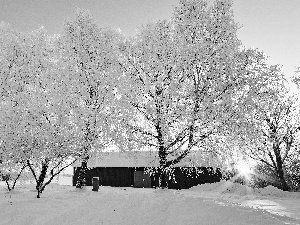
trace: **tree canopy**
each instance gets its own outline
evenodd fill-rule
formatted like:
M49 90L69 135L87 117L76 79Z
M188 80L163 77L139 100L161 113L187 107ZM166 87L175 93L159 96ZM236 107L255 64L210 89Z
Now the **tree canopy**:
M4 23L0 24L0 162L2 171L12 171L12 164L20 173L25 169L31 171L37 183L37 190L41 193L45 187L64 167L79 159L82 163L77 188L84 186L88 160L92 152L101 151L109 145L114 145L121 151L129 151L150 150L156 152L160 163L161 186L165 186L169 169L190 155L201 153L203 159L207 157L216 157L219 167L231 155L233 148L258 160L273 168L281 181L282 189L286 189L284 178L285 166L297 164L296 160L290 160L298 150L299 106L297 96L289 93L285 85L284 77L278 65L267 65L265 53L256 49L245 49L237 36L240 26L235 22L232 9L232 1L216 0L210 4L203 0L181 0L169 20L161 20L143 25L136 36L129 38L110 28L100 28L87 10L77 9L75 19L66 21L61 35L49 36L43 27L29 33L20 33ZM50 179L45 181L46 173L50 173ZM191 164L201 166L198 161Z

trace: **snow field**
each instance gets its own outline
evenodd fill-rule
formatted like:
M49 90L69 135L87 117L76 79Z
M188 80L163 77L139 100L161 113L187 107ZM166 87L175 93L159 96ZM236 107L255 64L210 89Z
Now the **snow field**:
M225 189L224 188L225 181L220 183L200 185L189 190L148 189L109 187L100 187L99 192L91 192L92 187L87 187L82 190L76 190L75 187L56 184L50 184L45 190L40 199L36 199L36 193L34 190L34 185L29 185L17 186L15 191L9 193L2 187L0 187L0 224L20 224L24 225L47 224L116 224L167 224L199 224L203 225L224 224L252 224L258 225L262 224L266 225L289 224L300 224L300 220L290 217L276 215L260 208L247 205L241 206L241 202L254 199L259 200L260 195L254 195L250 196L239 194L240 185L230 189L232 193L222 193L218 191ZM280 200L285 201L281 197Z

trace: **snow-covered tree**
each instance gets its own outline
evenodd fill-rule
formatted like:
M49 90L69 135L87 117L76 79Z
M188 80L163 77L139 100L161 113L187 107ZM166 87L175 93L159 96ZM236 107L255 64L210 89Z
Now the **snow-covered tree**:
M9 191L15 188L16 183L26 166L23 152L16 146L18 142L18 129L21 122L21 117L20 113L12 103L7 101L1 103L0 112L0 169L0 176L6 183Z
M1 48L0 55L0 80L1 102L6 97L13 97L17 93L21 91L27 79L24 73L19 73L20 70L28 61L26 53L24 50L25 43L24 38L25 34L23 34L11 28L9 24L5 24L4 22L0 22L0 50Z
M288 162L292 160L295 155L299 144L300 124L300 114L299 95L289 92L284 85L283 77L280 83L275 82L273 86L267 86L258 91L256 96L252 95L251 99L247 98L244 106L240 105L240 110L244 110L243 117L239 121L239 127L237 131L241 132L238 137L242 137L240 147L246 151L250 157L265 164L276 174L282 190L289 190L286 179L287 175L285 169ZM280 73L280 70L273 70L273 73ZM270 69L270 74L272 73Z
M85 176L87 168L87 163L89 159L89 153L94 150L99 148L99 144L107 143L106 134L106 129L110 127L106 124L106 118L109 112L110 98L115 85L114 81L117 74L115 70L116 66L116 57L115 52L116 44L119 40L118 33L106 28L98 28L89 12L85 10L78 9L75 20L71 21L65 23L63 33L59 38L57 45L60 56L59 61L63 81L67 82L66 96L72 108L72 112L79 128L82 132L84 137L81 157L82 163L80 170L78 182L75 187L80 188L85 184Z
M233 107L237 92L251 82L260 85L258 81L266 79L265 75L258 76L253 68L259 64L261 57L255 50L241 50L241 44L236 35L239 26L234 22L231 1L215 1L211 6L205 1L181 0L170 21L166 20L148 24L143 27L137 37L122 43L119 48L121 53L119 59L124 73L120 78L120 85L117 90L118 98L118 109L120 125L115 125L119 132L117 137L122 137L131 148L145 148L157 150L160 163L161 185L166 187L166 171L172 166L179 162L194 151L205 147L205 143L208 138L219 133L226 133L225 125L234 117L235 111Z
M6 47L1 58L3 63L2 73L3 83L2 89L1 114L1 153L2 157L5 161L4 165L6 169L10 167L15 168L19 166L20 172L27 166L32 173L37 183L38 198L50 181L66 167L76 160L79 155L81 133L76 128L73 121L71 108L65 98L64 85L59 76L61 71L58 70L57 63L57 57L52 38L47 37L45 29L41 28L33 32L24 34L13 43L8 37L2 44ZM50 177L48 181L44 180L49 171ZM8 35L7 29L2 38ZM7 54L11 52L11 57Z
M18 127L21 121L21 114L18 108L19 106L19 96L23 94L24 89L31 79L31 73L29 73L27 65L30 60L30 52L26 51L26 46L28 38L26 34L17 31L13 29L9 25L2 22L0 25L0 100L1 107L0 120L0 146L1 168L1 172L7 183L9 190L13 189L24 168L24 160L22 151L16 147L16 143L18 143ZM9 185L10 179L13 183Z
M24 121L27 123L23 127L24 151L29 153L31 155L27 155L27 164L36 182L36 187L39 197L47 185L64 169L76 161L80 155L82 135L74 124L72 119L71 112L68 107L64 104L64 96L53 92L47 86L46 91L32 87L32 89L28 91L26 97L31 100L27 101L29 107L23 110ZM49 174L49 178L47 181L46 178Z

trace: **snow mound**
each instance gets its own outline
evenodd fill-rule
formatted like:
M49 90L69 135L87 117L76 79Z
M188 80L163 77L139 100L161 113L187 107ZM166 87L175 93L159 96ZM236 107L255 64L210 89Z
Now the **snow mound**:
M254 192L261 195L266 196L270 195L271 196L283 197L287 197L291 196L291 193L284 191L281 190L273 186L270 185L264 188L262 188L254 189Z
M207 183L195 186L191 188L190 189L190 190L195 191L213 191L219 189L221 189L219 188L228 182L229 181L223 181L222 179L222 181L215 183Z
M253 194L253 189L245 185L243 185L238 183L234 183L230 182L232 183L227 187L226 188L226 189L221 191L221 193L231 193L240 195L244 195Z
M203 191L226 194L226 193L230 194L245 195L253 194L265 196L287 197L294 197L293 193L283 191L273 186L268 186L264 188L252 188L238 183L234 183L230 181L226 181L222 180L222 181L215 183L209 183L203 184L190 188L190 190L198 192L203 192Z

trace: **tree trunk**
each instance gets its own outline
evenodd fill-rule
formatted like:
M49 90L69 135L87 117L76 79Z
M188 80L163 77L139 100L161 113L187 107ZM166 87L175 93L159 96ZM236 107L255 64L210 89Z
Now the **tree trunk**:
M159 185L161 189L167 188L167 168L166 164L167 162L166 158L166 154L165 150L163 146L161 146L159 150L159 158L160 162L159 175Z
M160 120L158 120L158 122L156 126L158 143L159 143L159 161L160 165L159 170L159 187L163 189L166 188L167 188L167 178L166 174L167 170L166 171L167 163L167 154L166 150L164 146L163 134L162 133Z
M281 187L282 190L284 191L288 191L289 189L289 188L285 179L284 174L283 167L282 163L278 163L277 161L277 175L279 179Z
M89 155L90 145L92 140L91 135L91 129L89 121L87 121L86 124L85 142L85 146L83 148L83 152L82 156L83 156L81 164L81 168L80 166L79 171L78 179L76 184L76 188L80 188L81 190L85 185L86 187L86 182L87 164L89 159Z
M8 191L11 191L12 189L9 184L8 180L6 178L5 181L7 185Z
M37 198L41 198L40 197L41 192L38 188L37 192L38 190Z
M89 157L87 156L82 160L81 167L79 168L79 172L78 179L76 184L76 188L80 188L81 190L85 185L86 187L86 176L87 168L87 164Z
M285 179L284 174L283 167L283 163L280 153L279 146L276 146L274 150L275 155L276 159L277 168L276 169L277 176L280 182L281 189L284 191L288 191L289 189L289 188Z
M283 191L289 191L289 188L286 181L284 177L284 174L282 170L279 170L278 173L277 173L280 180L281 188Z
M168 188L168 179L166 167L161 167L160 170L160 177L159 184L160 188L162 188L163 189Z
M48 164L47 160L44 164L43 162L41 173L37 182L36 189L38 192L37 198L40 198L40 194L42 193L44 189L43 186L47 172L48 168Z

